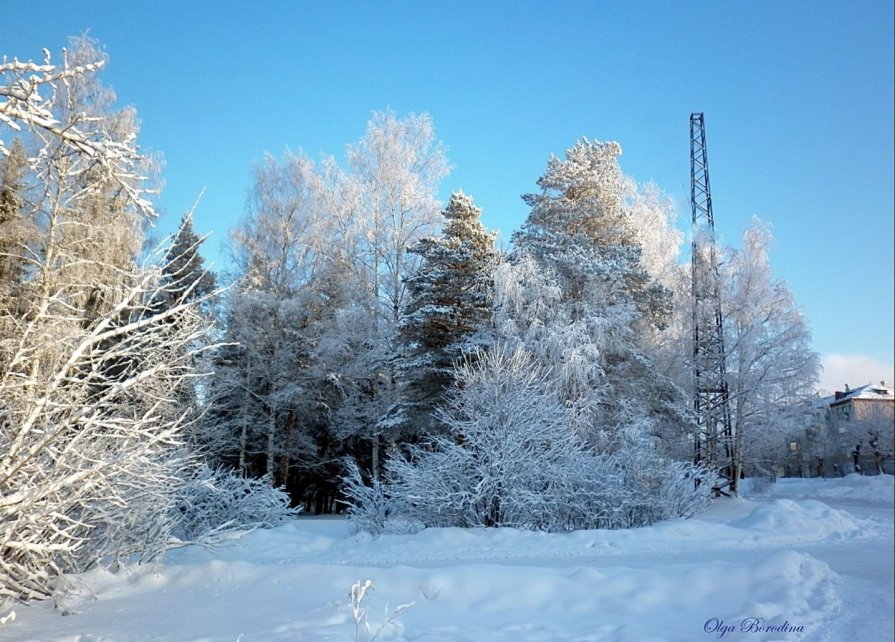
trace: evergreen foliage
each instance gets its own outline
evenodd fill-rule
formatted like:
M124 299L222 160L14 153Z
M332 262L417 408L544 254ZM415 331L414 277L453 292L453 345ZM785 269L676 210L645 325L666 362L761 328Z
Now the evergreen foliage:
M597 303L606 310L605 315L618 314L626 316L631 324L649 323L660 327L664 323L670 307L670 293L652 279L641 263L642 252L629 203L630 183L622 173L617 160L622 151L617 142L604 143L583 139L566 152L566 159L550 158L545 174L537 181L542 192L523 196L531 211L521 230L514 235L514 245L520 253L530 254L555 275L566 302Z
M26 228L24 220L25 176L28 168L26 154L22 142L17 138L10 147L9 156L0 155L0 298L16 283L20 283L23 277L24 261L24 244L27 239Z
M567 151L565 159L551 158L538 184L543 192L524 197L533 209L521 230L514 237L516 252L513 264L503 270L496 296L499 303L498 327L503 327L566 378L564 400L574 409L577 428L608 448L621 427L638 425L654 436L680 432L689 421L686 399L678 387L655 369L647 352L653 331L663 327L670 311L671 293L650 275L642 266L637 221L630 207L631 181L623 176L617 160L621 152L619 144L594 142L584 139Z
M184 213L180 224L165 258L165 276L174 285L171 289L173 297L180 299L185 293L188 300L203 299L215 291L217 287L217 280L214 274L205 268L204 260L199 251L203 239L196 234L193 228L192 211Z
M487 328L491 315L490 299L494 269L499 258L494 246L495 235L486 231L480 220L481 210L473 205L472 199L461 192L455 192L442 213L446 222L441 236L423 238L409 250L423 259L415 274L406 279L409 295L401 321L399 338L401 345L396 373L399 381L401 400L398 413L410 426L409 435L432 431L435 407L442 401L444 391L452 384L455 365L488 343Z

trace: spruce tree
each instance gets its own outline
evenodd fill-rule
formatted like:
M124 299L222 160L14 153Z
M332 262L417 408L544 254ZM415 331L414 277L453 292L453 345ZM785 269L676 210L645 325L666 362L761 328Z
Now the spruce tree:
M204 260L198 251L203 240L194 232L192 222L192 211L185 213L165 255L161 270L164 288L160 296L154 299L151 307L159 312L195 302L200 302L198 311L210 326L211 308L213 304L212 296L216 289L216 276L204 266ZM173 392L173 413L186 413L194 418L200 414L198 394L194 381L185 381ZM199 422L191 422L191 431L188 437L196 444L199 440L196 432L200 425ZM179 323L178 319L174 318L170 323Z
M455 192L443 212L446 222L441 236L422 239L409 250L421 257L421 264L416 274L406 280L409 296L408 302L404 309L400 327L401 352L396 370L401 392L401 401L396 409L395 420L401 422L412 435L430 431L436 426L432 413L453 381L454 364L473 354L487 341L485 333L491 314L489 300L493 269L496 263L495 234L487 231L480 221L481 209L473 205L472 199L461 192Z
M199 248L203 240L194 232L191 212L187 212L183 216L179 227L170 247L164 269L164 273L172 286L170 289L172 298L178 298L183 296L190 301L202 298L213 292L216 287L216 279L214 274L205 268L203 258L199 253Z

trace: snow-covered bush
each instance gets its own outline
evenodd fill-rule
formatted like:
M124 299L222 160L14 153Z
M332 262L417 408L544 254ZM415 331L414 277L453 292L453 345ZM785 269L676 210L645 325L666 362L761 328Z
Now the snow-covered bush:
M669 518L674 517L688 518L706 509L715 495L714 489L720 484L721 479L717 472L706 467L702 463L696 464L685 462L674 462L660 489L660 501L667 509Z
M439 411L439 418L450 430L449 434L435 436L419 445L409 446L406 457L394 456L386 463L391 494L401 499L400 512L427 525L448 526L514 526L552 529L549 516L563 499L555 495L563 479L579 475L585 447L569 429L565 410L546 372L537 365L526 351L501 345L458 368L458 383L445 407ZM539 499L531 501L531 493Z
M269 478L240 477L235 471L223 469L212 469L203 465L184 486L176 509L179 519L177 533L183 540L211 544L217 538L232 532L250 529L275 527L294 517L300 512L300 508L291 508L289 495L283 490L272 485Z
M353 530L358 531L364 531L378 534L386 531L386 524L394 511L393 500L386 492L384 484L377 478L372 478L369 486L365 481L359 467L354 460L350 458L346 460L342 491L346 499L347 511Z
M182 486L182 473L194 465L182 441L187 414L177 411L173 393L193 374L194 340L203 333L202 322L193 305L181 301L172 308L158 312L151 303L162 290L159 267L134 270L132 287L115 292L115 307L84 327L78 325L76 311L51 301L27 323L26 332L0 376L0 394L4 401L0 416L0 599L30 599L51 596L57 576L138 553L142 559L152 559L164 553L176 522L172 509Z
M345 480L350 516L357 529L374 533L391 532L390 524L406 522L432 526L490 527L505 526L548 531L561 531L586 528L622 528L644 526L670 517L689 517L707 502L711 483L695 484L696 477L708 480L711 476L701 468L672 463L659 455L645 440L629 438L611 451L600 452L578 435L550 372L540 367L525 349L498 344L490 352L477 354L475 361L458 367L457 382L445 407L439 410L439 419L451 431L405 447L387 460L385 481L375 480L367 486L354 465Z

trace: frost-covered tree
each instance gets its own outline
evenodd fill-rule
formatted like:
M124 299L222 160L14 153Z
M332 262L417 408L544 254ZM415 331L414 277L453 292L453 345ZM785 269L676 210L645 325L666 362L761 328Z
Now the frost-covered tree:
M662 325L669 309L669 293L642 267L642 248L626 202L629 185L618 164L621 147L615 142L601 143L584 139L567 151L565 159L550 158L545 174L537 181L542 192L527 195L523 198L532 210L520 232L514 235L515 246L551 268L567 302L584 302L598 298L601 306L628 315L630 324L646 322ZM623 308L632 307L633 311L623 312Z
M127 286L125 276L134 264L143 242L142 227L155 217L150 199L155 191L153 180L158 163L140 152L136 143L138 128L134 109L115 107L115 92L104 86L97 75L108 59L99 44L90 38L74 38L64 52L61 64L52 64L47 51L44 64L15 62L0 65L4 88L0 93L0 117L23 143L30 163L24 178L27 205L20 214L34 232L31 243L18 243L19 258L27 264L28 282L19 299L45 299L49 290L65 286L68 303L84 310L87 317L103 315L112 305L112 290ZM4 131L0 131L0 140L10 140Z
M491 317L490 294L494 270L498 257L494 244L495 235L486 230L480 220L481 210L473 205L472 199L461 192L455 192L443 212L446 223L441 236L423 238L409 250L423 259L417 272L406 280L409 294L401 321L399 338L401 344L397 368L401 399L395 420L409 423L411 433L429 432L433 429L433 411L452 382L454 365L487 343L486 330Z
M641 249L641 265L651 277L665 287L673 290L676 280L676 276L680 269L678 262L683 236L682 232L675 227L676 216L671 199L654 184L638 185L628 177L624 206L629 224L633 230L635 238Z
M743 236L742 250L728 249L722 272L722 282L727 287L722 302L725 319L725 343L734 435L734 466L738 472L746 465L759 463L774 452L778 453L786 435L803 425L811 406L810 401L820 370L819 356L810 348L811 336L807 321L784 280L774 279L768 256L773 240L769 226L756 219Z
M641 264L652 279L670 293L669 305L660 326L647 326L641 341L642 348L659 374L671 380L683 390L689 390L692 373L689 364L690 353L681 350L681 345L690 345L692 308L690 304L691 275L686 266L678 265L683 235L674 225L676 218L672 201L653 184L639 185L629 179L625 206L628 212L628 218L641 249ZM687 451L692 446L688 442Z
M338 222L331 206L342 204L341 186L330 184L325 167L321 173L305 156L288 153L281 158L268 157L256 167L247 216L231 236L237 278L223 303L224 343L213 355L215 375L208 386L208 405L202 439L221 462L253 476L268 475L275 483L287 486L295 500L317 501L322 494L332 497L342 445L333 430L334 418L355 386L354 359L364 351L355 342L365 336L363 329L352 334L343 323L348 317L371 326L377 310L354 284L356 277L344 257L347 248L340 242ZM365 308L362 315L345 312L354 305ZM336 336L345 341L336 347Z
M5 154L2 238L4 261L9 273L3 287L16 305L2 307L9 325L4 327L2 353L18 351L23 319L41 318L51 306L64 303L70 311L50 326L31 326L31 332L47 332L47 345L54 345L54 334L85 326L113 309L121 289L127 289L142 242L141 227L155 216L150 200L155 161L139 152L136 142L138 131L134 109L116 109L114 93L99 80L98 72L107 62L100 44L88 38L74 38L59 64L54 64L46 50L43 64L15 60L0 64L0 153Z
M392 399L388 365L392 357L392 323L385 321L383 302L377 284L368 233L366 186L355 174L340 167L333 157L325 157L320 164L318 197L324 217L325 260L317 281L317 291L323 295L325 312L318 325L318 339L312 356L321 376L321 407L326 415L331 442L353 451L364 450L364 468L369 468L371 450L378 452L379 419L384 416ZM317 483L334 488L339 471L329 471L327 479Z
M219 434L210 436L212 441L236 447L236 465L241 470L267 474L279 484L287 484L291 461L302 456L309 447L307 434L302 424L312 397L308 389L309 351L313 340L308 334L313 305L312 279L321 261L318 208L314 193L316 177L312 163L303 156L288 154L281 161L269 156L255 168L249 213L233 234L233 254L240 275L227 300L225 341L236 345L224 348L216 362L220 371L211 387L212 408L209 417Z
M608 397L612 392L607 386L601 361L604 350L605 337L600 319L592 315L574 319L569 308L563 304L563 292L550 270L528 255L518 253L512 262L507 261L498 265L494 274L494 324L497 335L508 341L525 346L539 364L551 370L554 381L570 410L570 417L576 422L581 433L594 435L594 414L600 409L600 400Z
M0 541L0 599L49 596L59 575L137 551L148 558L163 552L176 517L170 510L190 461L180 439L185 417L178 415L170 392L192 375L191 347L204 330L202 320L183 294L162 311L156 302L170 295L160 264L137 265L143 225L156 215L149 200L151 184L145 178L153 163L137 150L134 110L115 110L114 95L97 79L106 57L95 41L75 38L57 66L47 52L43 64L16 61L0 63L0 149L5 156L4 219L19 214L38 233L4 246L11 258L25 266L19 274L18 306L0 308L3 359L0 375ZM6 145L12 131L23 144Z
M370 286L382 303L382 316L384 321L396 327L404 304L406 293L405 279L416 271L420 257L408 251L417 241L435 232L442 222L437 194L440 182L449 170L443 146L436 138L432 118L428 114L414 115L400 119L392 112L373 112L364 136L358 143L348 146L347 155L350 173L358 188L357 230L363 241L361 250L371 281Z
M405 529L413 525L512 526L550 530L644 525L663 517L689 515L706 503L713 472L664 458L660 446L686 429L690 418L680 389L654 368L643 347L667 321L670 294L644 266L642 243L651 243L650 267L657 273L669 268L670 258L648 233L649 224L665 221L663 208L636 193L617 165L618 145L582 141L563 160L552 158L539 184L543 192L525 197L533 209L523 229L514 237L516 252L493 270L492 323L499 340L491 350L466 361L457 371L455 384L437 416L446 431L405 446L387 458L385 479L366 482L358 469L349 467L346 492L355 524L377 531Z
M0 154L10 156L10 139L24 133L33 143L35 152L42 156L40 165L34 167L47 189L52 183L68 184L64 177L84 179L91 174L109 188L119 192L138 210L154 217L150 190L144 180L150 159L141 154L136 144L135 110L131 109L114 110L115 93L100 83L97 74L107 63L107 56L97 41L86 37L72 38L59 64L53 62L49 51L45 49L43 63L3 59L0 68ZM50 190L45 196L67 204L72 195Z
M0 597L43 598L51 593L56 575L82 571L96 563L136 552L148 559L163 553L176 520L171 510L190 460L182 441L185 417L172 412L178 401L170 393L192 376L192 345L205 329L194 304L182 300L160 312L153 301L167 294L159 267L147 267L131 272L130 286L111 292L111 310L90 318L60 302L61 291L53 289L50 304L37 306L23 328L18 347L0 378L4 405L0 421L0 488L3 492L0 501ZM109 365L128 364L126 373Z
M33 233L24 217L24 205L28 160L21 140L17 139L12 145L8 156L0 156L0 297L8 298L12 296L15 285L22 283L26 261L26 245Z
M29 264L29 246L35 246L35 230L24 209L27 183L28 161L22 142L17 138L11 146L8 156L0 155L0 337L14 337L25 310L24 294L26 271ZM6 341L0 338L0 368L4 368L10 351L15 348Z
M188 211L182 217L177 231L174 235L165 264L165 276L173 285L175 295L190 289L190 297L194 299L204 298L217 289L217 280L214 274L205 267L204 260L199 251L201 245L204 240L193 230L193 211Z
M201 302L201 310L211 323L213 299L212 295L216 293L216 279L214 274L206 269L199 249L203 240L193 231L191 210L183 215L178 229L173 235L162 259L163 275L166 286L164 296L157 299L155 303L159 310L176 305L183 300ZM198 386L205 384L187 380L175 391L171 391L178 400L176 413L186 412L194 416L201 415ZM190 437L191 446L200 446L194 435ZM206 345L213 341L210 334L202 339ZM200 353L202 345L198 342L193 348ZM200 424L191 421L190 426L195 429Z
M377 413L364 422L371 445L371 467L379 470L381 442L391 443L399 436L399 427L387 412L398 401L393 363L401 313L406 303L408 277L415 273L421 258L410 250L419 240L436 232L443 222L437 195L439 184L449 171L443 145L436 138L432 118L426 114L411 114L402 120L389 111L374 112L361 141L347 148L349 178L354 184L355 201L353 234L360 242L353 246L357 253L352 262L364 269L360 278L366 282L377 303L376 332L380 338L365 359L369 376L364 386L375 398L367 407Z
M608 447L621 426L640 425L657 436L679 431L687 422L686 402L677 386L655 368L646 350L651 330L665 326L670 308L670 293L642 265L642 250L629 202L630 182L622 173L617 161L621 150L617 143L602 143L583 140L567 151L565 159L551 158L544 176L537 182L543 191L524 197L532 210L522 230L514 236L516 251L515 265L505 268L499 280L495 303L499 310L498 325L515 328L516 336L564 381L564 394L581 430Z
M673 275L673 282L667 285L672 292L672 308L666 326L660 331L650 333L646 350L657 372L671 381L686 395L689 401L688 406L692 403L693 388L692 345L693 338L692 293L692 277L688 264L678 266ZM690 459L693 455L693 432L696 428L695 423L678 431L669 428L665 441L674 457L681 460Z
M865 456L872 457L874 470L878 474L883 474L886 470L886 462L892 459L895 454L895 422L892 415L892 408L883 402L864 409L860 416L847 422L845 426L845 433L838 436L838 443L833 448L841 449L844 443L850 448L860 445Z
M377 469L386 413L395 400L394 358L397 348L398 316L405 297L405 279L414 272L420 258L409 251L412 245L434 230L440 219L436 185L447 169L442 148L435 138L429 116L412 116L402 120L388 113L374 115L361 142L349 147L347 170L325 157L318 166L302 155L269 156L255 170L248 215L232 237L237 275L234 287L225 304L225 342L232 344L217 351L217 374L210 386L208 418L206 440L227 453L223 459L250 473L269 474L300 494L300 487L322 487L332 483L336 472L329 469L343 448L364 447L373 454L363 464Z
M138 554L141 560L156 558L172 543L172 535L193 508L182 494L194 479L196 461L183 439L190 419L176 393L197 377L194 365L208 327L200 308L213 295L195 275L176 277L190 258L167 246L139 264L144 226L157 216L151 204L153 160L139 153L135 111L115 109L114 95L97 77L107 59L97 42L75 38L57 66L46 51L43 64L15 60L0 64L0 154L4 154L0 245L16 269L5 272L18 282L17 306L0 305L0 512L0 601L46 597L54 593L59 576ZM17 216L27 222L25 234L9 234L8 222Z

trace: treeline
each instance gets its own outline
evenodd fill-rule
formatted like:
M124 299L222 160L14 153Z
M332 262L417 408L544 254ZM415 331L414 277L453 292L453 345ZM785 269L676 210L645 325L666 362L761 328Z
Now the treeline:
M650 452L653 462L691 459L695 425L691 410L691 315L689 267L678 263L682 234L675 229L671 204L654 185L639 185L620 170L620 145L582 139L561 158L551 158L535 192L522 197L532 210L507 255L499 251L471 197L457 190L443 207L436 200L448 163L428 115L374 114L361 141L348 146L344 168L331 156L316 162L302 155L269 156L255 166L247 216L230 236L235 272L222 306L225 347L216 352L206 393L207 409L202 440L221 461L251 475L268 474L310 511L336 510L347 457L357 461L364 480L378 479L389 467L387 458L411 458L415 448L447 435L463 441L441 412L464 390L456 368L473 364L494 348L523 349L557 389L568 430L595 452L614 455L629 447L631 462ZM766 226L756 221L742 250L727 249L723 277L738 462L769 466L781 457L786 432L801 423L817 367L806 324L784 283L772 279L767 254L772 239Z
M246 216L231 233L232 271L217 280L204 269L189 213L171 242L158 250L146 247L146 229L156 217L157 161L139 151L136 112L115 107L115 96L98 78L106 57L96 41L74 39L60 62L0 62L0 567L4 596L47 596L54 576L134 552L159 555L175 537L198 539L227 523L227 510L266 524L287 513L235 505L262 487L287 489L293 503L317 512L333 511L346 492L354 511L381 529L392 515L421 524L507 524L549 529L639 524L689 510L682 481L710 472L687 468L695 423L690 412L689 268L678 263L681 241L670 202L656 187L639 185L620 170L620 145L581 139L561 157L551 157L526 202L531 209L508 254L498 250L472 197L456 190L445 205L437 199L450 166L429 116L374 113L361 140L348 146L345 163L287 153L255 164ZM773 280L768 259L770 230L756 223L740 250L725 249L722 280L737 457L751 465L775 459L818 373L807 325L784 282ZM228 489L230 501L202 493L212 488ZM452 507L446 514L428 510L439 503Z

